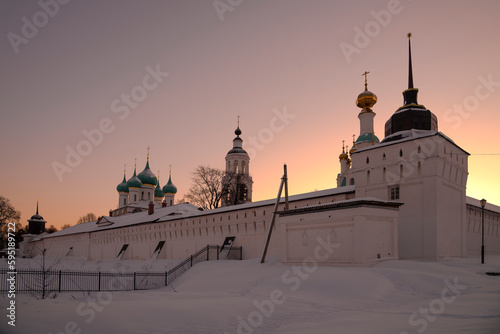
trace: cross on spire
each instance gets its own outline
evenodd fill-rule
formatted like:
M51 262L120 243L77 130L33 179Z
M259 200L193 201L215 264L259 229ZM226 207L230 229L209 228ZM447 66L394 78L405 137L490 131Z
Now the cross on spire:
M150 148L148 144L147 151L147 160L149 163L149 152Z
M342 140L342 143L343 153L345 153L345 140Z
M239 129L240 116L237 116L237 126Z
M169 176L171 176L171 165L169 165Z
M367 75L371 72L366 71L361 75L365 77L365 90L367 90Z

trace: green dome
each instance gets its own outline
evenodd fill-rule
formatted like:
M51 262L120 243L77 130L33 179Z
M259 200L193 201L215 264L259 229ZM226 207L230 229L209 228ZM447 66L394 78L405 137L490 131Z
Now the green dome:
M177 193L177 189L173 184L171 180L171 176L169 176L169 179L167 184L163 187L163 191L166 195L168 193L172 194L176 194Z
M151 171L149 166L149 162L148 160L145 169L140 173L137 176L142 183L142 184L146 185L150 185L155 186L158 182L157 178L156 177L152 171Z
M116 188L118 192L124 192L128 193L129 191L127 184L126 178L124 173L124 175L123 180Z
M132 177L127 181L127 184L128 188L142 188L143 185L141 181L136 175L136 171L134 168L134 173Z
M160 187L158 182L155 189L154 196L156 198L162 198L164 197L164 193Z
M367 133L359 136L356 141L356 144L366 142L371 142L378 143L380 142L378 138L378 137L371 133Z

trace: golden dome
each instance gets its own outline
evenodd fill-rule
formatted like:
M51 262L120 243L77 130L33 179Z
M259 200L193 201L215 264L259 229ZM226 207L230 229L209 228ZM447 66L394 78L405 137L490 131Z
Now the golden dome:
M359 108L366 109L372 108L376 103L377 101L377 96L373 93L365 89L365 91L358 95L356 102L356 104Z

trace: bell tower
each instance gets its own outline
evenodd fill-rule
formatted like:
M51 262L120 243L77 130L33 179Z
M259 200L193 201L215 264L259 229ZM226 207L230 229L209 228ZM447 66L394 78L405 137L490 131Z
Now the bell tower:
M236 136L233 140L233 148L226 154L226 168L222 186L223 192L221 203L222 206L226 206L252 202L252 187L253 181L249 171L249 166L250 158L247 152L242 147L243 140L240 137L242 132L239 127L239 115L238 117L238 125L235 131Z

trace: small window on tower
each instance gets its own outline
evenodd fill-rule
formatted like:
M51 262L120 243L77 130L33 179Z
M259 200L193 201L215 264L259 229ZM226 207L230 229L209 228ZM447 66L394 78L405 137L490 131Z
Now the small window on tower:
M399 199L400 191L399 185L395 185L390 187L390 199L393 200L397 200Z
M351 184L349 185L354 185L355 183L354 178L351 178L349 183Z
M382 160L386 160L386 156L384 152L383 155Z

